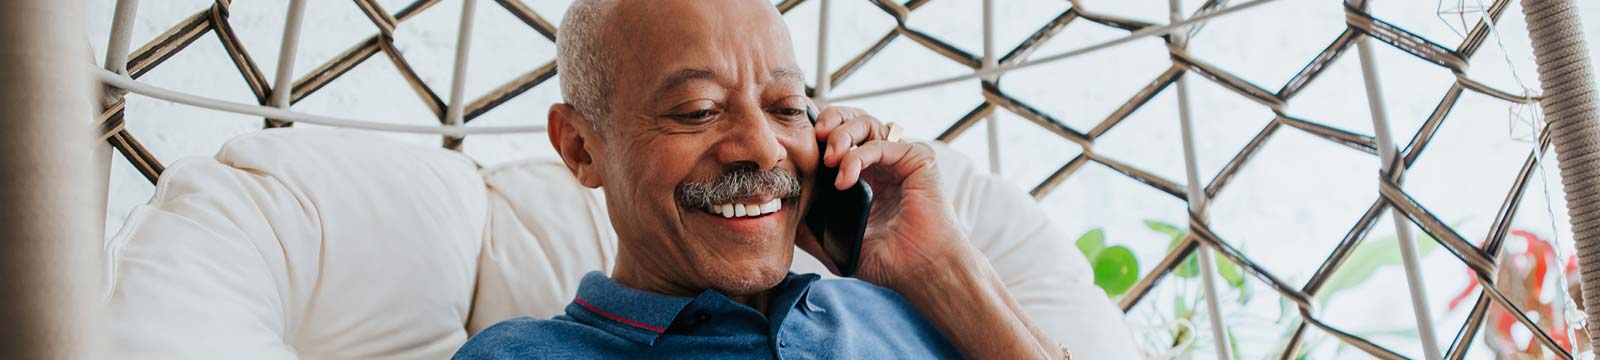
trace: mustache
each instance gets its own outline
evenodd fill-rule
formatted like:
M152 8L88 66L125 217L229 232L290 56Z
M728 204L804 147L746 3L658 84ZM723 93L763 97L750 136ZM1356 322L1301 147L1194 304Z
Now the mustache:
M736 199L755 197L764 195L786 200L798 198L801 194L802 186L800 178L790 171L778 168L760 170L752 163L737 163L724 169L722 173L712 178L682 183L675 190L678 205L685 208L702 209L712 205L729 203Z

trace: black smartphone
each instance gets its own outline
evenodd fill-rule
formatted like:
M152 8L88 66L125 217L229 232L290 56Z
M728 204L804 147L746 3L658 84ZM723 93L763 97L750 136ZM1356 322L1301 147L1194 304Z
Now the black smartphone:
M861 248L865 233L873 195L871 189L863 179L858 179L855 185L845 190L839 190L832 185L838 174L838 169L827 167L820 158L827 143L819 142L819 157L810 207L804 217L806 224L838 271L840 276L853 276L857 270L861 255ZM812 124L816 125L817 113L807 105L807 115Z

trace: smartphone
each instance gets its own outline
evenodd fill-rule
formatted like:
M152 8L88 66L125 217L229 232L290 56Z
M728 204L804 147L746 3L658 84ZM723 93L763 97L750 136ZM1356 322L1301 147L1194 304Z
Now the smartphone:
M861 249L871 205L873 194L867 183L861 178L850 188L841 191L832 185L838 174L838 169L827 167L821 159L822 149L826 148L826 142L819 142L819 157L810 207L804 217L804 221L836 268L840 276L851 277L857 271L861 255ZM816 125L817 113L807 105L807 115L812 124Z

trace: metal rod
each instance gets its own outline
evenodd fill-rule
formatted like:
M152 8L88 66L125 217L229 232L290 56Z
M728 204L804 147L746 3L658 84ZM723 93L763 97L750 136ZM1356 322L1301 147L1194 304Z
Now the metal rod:
M829 16L830 0L819 0L817 49L816 72L816 79L814 88L813 101L819 110L828 106L828 95L831 90L830 70L828 64Z
M982 13L983 35L983 54L982 65L979 71L984 72L994 69L998 65L995 55L993 0L984 0ZM1001 170L998 128L998 115L991 111L985 118L987 137L989 167L991 174L1000 174ZM983 79L992 83L997 83L999 77L992 73Z
M115 6L113 21L104 59L105 69L119 74L126 74L127 59L130 49L132 26L136 18L139 0L118 0Z
M127 60L131 44L132 27L137 15L139 0L118 0L115 6L114 14L103 63L104 69L119 74L127 74ZM96 192L95 196L98 200L97 222L100 236L104 236L109 202L109 190L113 149L108 142L100 141L95 143L91 154ZM100 110L112 106L123 98L124 92L118 88L106 87Z
M471 33L473 28L476 0L464 0L458 31L449 100L445 115L444 123L448 126L461 126L464 112L463 105L464 92L471 41ZM454 148L460 145L461 137L454 137L446 135L444 140L446 147Z
M298 45L305 6L305 0L290 0L284 27L276 69L274 85L269 100L269 105L281 109L288 109L290 105L290 96L293 91L293 78L294 60Z
M1189 26L1280 0L1257 0L1252 2L1233 6L1190 18L1184 21L1158 27L1149 27L1133 32L1126 36L1077 49L1033 60L1000 65L991 70L898 86L860 93L841 96L832 99L837 102L858 100L933 87L990 75L999 76L1011 71L1075 57L1149 37L1163 35L1181 31Z
M1202 186L1198 171L1191 107L1187 89L1186 76L1180 76L1175 81L1175 89L1179 107L1179 117L1182 145L1184 153L1188 211L1205 220L1208 200ZM1216 268L1213 250L1203 243L1196 252L1199 259L1200 275L1211 330L1214 349L1218 359L1226 360L1230 358L1228 334L1222 320L1216 280L1213 273ZM1184 22L1180 0L1169 0L1169 18L1171 23L1178 24ZM1174 51L1183 51L1186 47L1186 31L1176 31L1171 34Z
M1404 217L1395 212L1391 216L1395 227L1412 306L1425 359L1434 360L1441 359L1434 323L1428 304L1418 251ZM1356 42L1368 102L1384 174L1404 173L1404 166L1397 166L1397 152L1390 130L1380 85L1370 36L1361 36ZM1367 7L1367 1L1359 0L1364 11Z
M444 135L525 133L545 131L546 127L542 125L516 126L478 126L470 127L454 125L437 126L409 125L359 120L312 114L301 113L279 108L234 102L180 92L139 82L126 76L91 67L97 80L106 85L124 89L137 94L177 103L216 110L327 126L410 133Z

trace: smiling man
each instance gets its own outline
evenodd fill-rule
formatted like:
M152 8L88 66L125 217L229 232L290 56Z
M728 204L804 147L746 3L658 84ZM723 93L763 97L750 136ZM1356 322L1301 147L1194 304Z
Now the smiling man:
M564 101L548 111L549 138L569 169L584 186L603 188L620 249L611 278L597 271L586 275L565 314L546 321L526 318L504 321L477 334L455 356L460 359L560 358L949 358L1060 359L1067 355L1028 320L983 255L971 246L940 193L932 149L925 144L894 142L887 127L860 110L838 107L821 110L814 127L807 117L809 103L784 22L769 1L759 0L577 0L567 12L557 43ZM815 186L847 187L864 178L876 194L855 279L831 280L788 273L797 246L835 268L801 220ZM816 179L819 161L839 169L837 178Z

